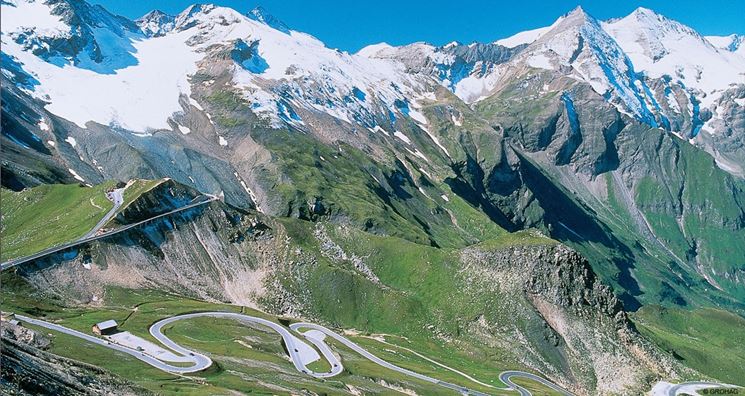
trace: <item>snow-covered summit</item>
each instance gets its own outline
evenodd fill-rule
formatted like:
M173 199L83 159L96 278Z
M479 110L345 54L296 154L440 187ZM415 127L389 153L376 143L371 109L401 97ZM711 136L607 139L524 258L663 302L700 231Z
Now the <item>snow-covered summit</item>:
M153 10L143 16L135 21L140 28L147 36L154 37L162 36L173 30L175 23L175 17L167 14L159 10Z
M262 7L258 6L247 13L248 17L254 20L265 24L275 29L284 33L289 33L290 31L289 27L282 21L277 18Z
M302 107L307 111L324 112L344 121L363 120L371 127L375 126L374 114L388 112L375 107L382 106L395 110L394 102L407 103L407 96L422 89L415 78L403 72L395 62L349 54L329 48L311 35L286 29L261 9L246 15L232 9L208 4L194 4L175 16L155 11L134 22L111 25L120 17L102 15L99 22L89 23L93 45L82 47L87 51L100 55L100 66L79 54L71 67L64 67L60 62L41 56L23 40L14 40L14 33L28 34L30 25L34 32L62 36L64 43L75 30L70 21L57 17L53 7L38 0L17 0L3 9L3 51L39 81L32 94L48 102L47 109L84 127L89 120L138 132L169 127L168 119L175 113L183 110L178 100L183 95L190 96L190 78L198 69L198 64L213 46L238 46L233 82L253 105L253 110L266 116L277 126L282 122L283 114L293 113L292 107ZM103 68L107 59L115 59L122 63ZM85 15L94 15L98 7L90 7L93 11Z
M368 58L376 57L374 56L384 50L389 50L395 48L388 43L383 42L374 44L364 47L357 52L356 55Z
M521 45L530 44L534 42L544 34L549 31L562 21L563 17L559 17L552 25L520 32L517 33L509 37L497 40L494 43L510 48L514 48Z
M178 98L191 95L191 77L207 62L231 60L232 84L252 105L251 110L270 119L275 127L287 123L301 124L302 112L324 113L344 122L375 129L378 123L393 122L421 97L430 96L438 83L469 104L488 97L522 71L540 69L585 82L622 111L655 126L662 110L650 79L686 89L692 103L670 103L671 108L706 106L733 84L744 82L745 58L740 54L742 37L704 38L692 29L646 9L638 9L626 17L601 23L578 7L549 26L525 32L489 44L452 42L440 47L421 42L396 47L383 43L368 46L353 55L331 48L311 35L292 30L261 7L245 13L211 4L194 4L175 16L155 10L134 22L79 0L7 0L3 3L2 22L3 51L13 65L37 82L21 86L48 103L47 110L83 126L90 121L136 131L170 128L168 120L176 112L183 111ZM207 58L216 49L231 56L219 59Z
M745 83L745 59L734 55L730 52L717 49L713 44L691 28L644 8L639 8L626 17L604 23L603 27L616 41L631 60L638 71L642 71L651 77L657 78L668 76L681 82L687 87L701 90L705 95L704 103L710 102L733 83Z
M106 73L110 73L117 69L130 65L134 62L132 42L143 38L139 28L133 21L111 14L99 5L93 5L80 1L55 0L44 2L37 0L11 0L3 2L2 21L3 42L12 42L27 51L50 62L58 64L73 64L78 67Z
M554 70L560 69L569 71L569 75L590 84L596 92L618 106L620 110L648 123L656 126L656 122L645 99L644 82L639 79L632 63L616 42L603 28L600 22L585 12L580 6L571 12L560 18L534 42L527 47L519 56L531 67Z

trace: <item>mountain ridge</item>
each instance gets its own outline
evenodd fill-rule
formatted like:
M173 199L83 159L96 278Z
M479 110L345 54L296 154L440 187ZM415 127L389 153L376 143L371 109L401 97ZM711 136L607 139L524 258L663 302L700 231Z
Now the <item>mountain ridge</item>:
M139 19L139 29L143 32L142 34L154 37L161 37L174 30L178 31L193 27L196 22L192 19L196 16L208 14L204 11L211 11L218 14L226 14L221 17L224 18L231 12L226 8L207 4L203 5L197 4L189 7L177 15L167 15L161 12L154 11ZM277 31L289 34L289 29L280 21L279 21L264 10L260 8L256 8L248 13L247 14L251 19L271 28ZM643 101L634 106L632 106L638 110L627 109L627 110L652 126L660 125L664 127L658 120L648 114L642 108L647 105ZM603 23L603 27L605 28L632 18L639 18L639 16L648 16L653 15L659 18L664 18L650 10L639 8L626 17L613 20ZM541 28L543 33L547 32L552 28L556 28L561 21L568 16L578 13L586 15L582 9L580 7L560 18L550 26L546 28ZM443 82L444 85L453 91L458 94L458 89L456 88L457 82L451 78L445 79L440 80L448 80ZM714 46L706 41L706 39L696 33L691 29L679 24L675 21L676 26L681 26L685 30L694 34L710 47L716 51ZM466 89L464 83L463 93L459 94L463 100L467 96L471 97L475 94L465 93L469 91ZM711 95L706 95L705 104L708 104L716 98ZM231 15L230 17L234 22L238 21L239 15ZM591 84L595 83L593 77L584 76ZM134 51L130 48L126 51L119 50L118 53L131 53ZM94 59L93 64L100 63L101 55ZM492 84L486 82L485 91L489 91ZM638 94L628 95L630 94L623 94L622 97L629 97L638 96ZM621 102L627 102L625 106L629 107L629 99L625 100ZM153 23L156 24L150 27L144 26L149 23ZM482 57L481 61L483 62L487 61L488 57ZM136 132L145 132L141 126ZM132 21L128 21L132 26L128 26L130 28L136 24ZM11 24L11 28L6 28L6 30L13 30L15 26ZM439 62L445 67L452 66L445 63ZM532 38L531 42L536 40L540 37L536 36ZM435 53L443 51L445 49L440 47L439 51L435 51ZM635 58L633 63L637 63L641 60ZM228 19L222 19L223 23L228 23ZM161 123L155 123L153 126L164 125ZM660 77L659 72L655 72L652 74L657 74L656 77ZM275 74L271 78L277 78L280 76ZM631 92L636 88L630 85ZM653 98L652 101L659 101L659 98ZM529 44L531 43L525 42L519 44ZM431 45L432 50L437 48ZM640 70L647 71L644 67ZM667 74L673 75L672 71ZM105 20L110 18L100 18ZM663 22L670 20L664 19ZM485 74L482 70L481 75ZM617 34L615 38L619 39ZM282 112L279 109L275 111ZM334 113L328 109L325 110ZM28 3L32 5L36 3ZM120 19L123 17L115 17ZM117 31L121 29L113 29ZM93 51L97 53L101 51ZM366 58L370 58L370 56L366 56ZM387 59L391 59L390 55ZM497 40L495 43L499 44ZM435 56L432 54L428 56ZM205 24L207 21L203 21ZM121 66L127 66L126 64ZM623 92L625 89L621 89ZM80 123L82 126L82 121Z

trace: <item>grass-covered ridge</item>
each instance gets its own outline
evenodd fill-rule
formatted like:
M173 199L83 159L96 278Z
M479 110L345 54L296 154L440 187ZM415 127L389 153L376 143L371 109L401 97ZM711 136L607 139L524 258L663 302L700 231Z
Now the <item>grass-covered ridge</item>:
M650 305L644 307L633 315L633 319L640 332L658 344L661 348L670 352L686 365L714 378L730 383L745 386L745 319L725 311L710 309L685 310Z
M114 205L105 196L106 190L114 186L115 182L108 182L91 187L86 187L76 184L43 185L18 192L1 189L2 209L2 250L1 257L2 261L35 253L48 247L75 240L93 228L96 224Z
M143 194L151 190L166 181L166 179L157 179L153 180L143 179L137 179L129 182L124 193L124 199L122 204L118 211L120 212L124 210L138 198Z
M55 184L43 185L18 192L2 189L0 193L2 202L2 226L0 230L2 238L1 261L29 255L53 246L73 241L83 236L95 226L113 207L113 203L106 198L106 192L116 187L116 182L108 181L91 187L75 184ZM166 179L148 180L137 179L129 182L124 192L124 200L118 211L121 212L145 193L162 183Z

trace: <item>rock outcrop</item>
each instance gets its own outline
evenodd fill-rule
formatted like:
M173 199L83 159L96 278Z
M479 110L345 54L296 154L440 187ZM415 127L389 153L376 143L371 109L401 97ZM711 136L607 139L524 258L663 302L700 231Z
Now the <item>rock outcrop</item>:
M2 344L2 375L0 379L0 394L17 396L38 395L109 395L113 394L125 396L147 395L151 393L99 367L59 356L46 351L52 341L48 338L30 329L3 320L0 325Z
M474 336L484 341L512 349L524 364L551 375L579 394L625 394L642 393L653 379L661 377L674 378L687 371L680 364L643 338L629 320L622 304L609 287L600 281L585 258L563 245L519 246L493 250L476 247L465 249L461 255L463 268L460 272L469 288L466 293L490 294L501 297L504 310L502 318L482 316L472 326Z

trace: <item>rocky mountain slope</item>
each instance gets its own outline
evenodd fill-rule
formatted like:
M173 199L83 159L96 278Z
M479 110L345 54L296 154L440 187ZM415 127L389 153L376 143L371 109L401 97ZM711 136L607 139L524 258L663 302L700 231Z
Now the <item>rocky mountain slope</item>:
M136 386L123 379L97 367L55 355L46 351L51 340L36 331L3 320L0 329L2 341L2 351L3 367L0 388L4 394L22 396L40 394L71 395L87 394L94 395L105 395L115 393L119 395L144 395L151 394L147 390Z

